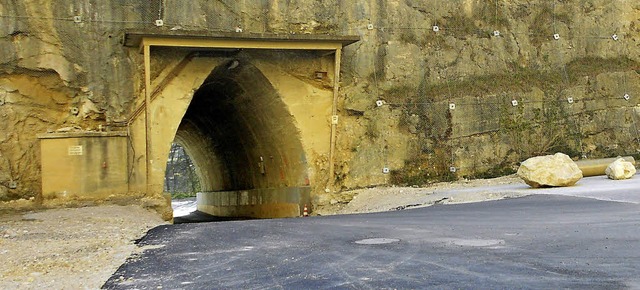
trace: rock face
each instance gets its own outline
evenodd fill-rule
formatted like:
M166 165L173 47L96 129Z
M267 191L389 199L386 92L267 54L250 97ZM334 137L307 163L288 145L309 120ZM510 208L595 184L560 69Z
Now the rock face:
M630 162L626 161L622 158L620 158L613 162L606 168L605 173L609 178L615 180L628 179L632 177L636 173L636 169L634 165Z
M572 186L583 177L582 172L575 163L568 155L561 153L557 153L553 155L542 156L530 158L523 162L519 168L517 174L522 179L529 185L536 188L541 187L551 187Z
M34 197L41 193L39 144L35 134L72 126L86 128L124 124L143 100L143 58L137 49L122 46L124 31L147 31L161 33L205 31L231 33L240 37L256 34L299 35L304 34L359 35L360 41L343 49L336 155L335 176L324 178L345 189L392 183L420 185L463 177L488 177L512 172L512 166L527 156L543 155L557 148L594 157L634 154L639 148L635 129L640 123L640 36L640 1L583 0L579 1L480 1L464 0L442 1L418 0L340 1L223 1L191 0L187 6L180 0L116 1L36 0L0 1L0 183L0 200ZM164 68L180 60L178 51L165 48L153 50L153 81ZM324 174L328 156L317 156L317 174ZM324 85L309 75L296 75L313 87ZM295 75L297 60L291 60L291 74ZM317 71L327 71L326 64L317 63ZM385 106L375 106L376 100L385 100ZM163 20L164 26L156 26L156 20ZM392 169L390 174L384 174L382 168ZM583 136L581 141L569 136Z

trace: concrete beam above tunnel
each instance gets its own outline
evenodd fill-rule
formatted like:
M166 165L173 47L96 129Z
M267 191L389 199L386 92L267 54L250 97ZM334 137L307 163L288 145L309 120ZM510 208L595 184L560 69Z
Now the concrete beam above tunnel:
M165 33L132 31L125 33L123 42L126 47L140 47L142 53L144 45L151 46L159 46L220 49L271 49L294 50L336 50L360 40L359 36L302 35L255 34L237 33L198 34L178 32L170 33Z

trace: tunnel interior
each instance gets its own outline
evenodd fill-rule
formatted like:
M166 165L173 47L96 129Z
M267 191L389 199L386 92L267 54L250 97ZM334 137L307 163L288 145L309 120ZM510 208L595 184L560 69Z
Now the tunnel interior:
M260 70L247 60L231 59L216 67L197 90L177 130L174 142L182 146L193 161L202 192L210 192L294 187L309 186L307 162L295 120L276 90Z

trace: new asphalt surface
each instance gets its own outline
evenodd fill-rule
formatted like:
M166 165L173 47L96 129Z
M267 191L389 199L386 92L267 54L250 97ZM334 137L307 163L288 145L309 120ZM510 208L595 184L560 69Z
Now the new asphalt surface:
M611 289L640 288L640 205L567 196L547 195L535 195L526 197L481 203L436 206L383 213L287 219L257 220L169 225L154 228L138 244L147 250L130 258L103 286L107 289L378 289L383 288L406 289L514 289L551 289L568 288Z

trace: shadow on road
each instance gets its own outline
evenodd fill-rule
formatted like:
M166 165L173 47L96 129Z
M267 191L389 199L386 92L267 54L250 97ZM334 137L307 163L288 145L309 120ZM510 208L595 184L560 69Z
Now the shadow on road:
M174 217L174 224L189 223L212 222L237 221L238 220L248 220L252 218L236 217L222 217L210 215L199 211L194 211L187 215L180 216L178 217Z

